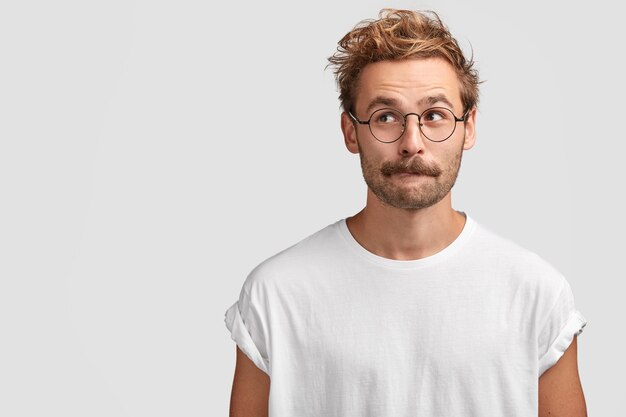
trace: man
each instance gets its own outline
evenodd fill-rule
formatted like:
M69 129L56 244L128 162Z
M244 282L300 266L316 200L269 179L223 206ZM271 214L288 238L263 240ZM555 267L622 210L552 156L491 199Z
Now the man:
M359 213L331 224L259 264L245 280L238 300L226 311L225 322L237 344L237 361L231 398L231 416L360 416L586 416L586 407L577 367L577 336L588 322L574 306L573 294L565 277L538 255L491 231L466 213L451 209L451 191L460 168L463 151L474 147L479 76L436 13L384 9L376 21L363 21L344 37L329 62L334 66L342 102L341 126L346 147L360 157L364 178L368 187L366 205Z

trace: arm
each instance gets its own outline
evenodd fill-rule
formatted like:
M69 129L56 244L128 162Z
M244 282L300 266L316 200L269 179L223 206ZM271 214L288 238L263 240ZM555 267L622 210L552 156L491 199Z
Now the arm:
M556 363L550 368L543 373L539 379L539 417L558 417L562 416L573 417L587 417L587 413L585 400L578 372L577 357L577 336L574 336L573 341Z
M230 417L268 417L268 406L270 382L269 376L255 365L237 346L236 349L236 365L230 403Z

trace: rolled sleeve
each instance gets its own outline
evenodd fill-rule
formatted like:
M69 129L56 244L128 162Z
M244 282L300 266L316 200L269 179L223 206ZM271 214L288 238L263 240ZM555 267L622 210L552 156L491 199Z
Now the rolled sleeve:
M261 352L266 350L262 347L256 345L260 343L258 341L255 343L246 322L243 317L240 305L241 299L232 305L226 310L224 320L227 328L230 332L231 338L253 363L260 369L269 375L269 363L268 359L264 357Z
M569 283L563 278L561 289L557 298L545 322L539 335L538 348L538 375L540 376L557 362L570 345L573 340L574 336L580 335L587 324L587 320L575 307L573 294Z

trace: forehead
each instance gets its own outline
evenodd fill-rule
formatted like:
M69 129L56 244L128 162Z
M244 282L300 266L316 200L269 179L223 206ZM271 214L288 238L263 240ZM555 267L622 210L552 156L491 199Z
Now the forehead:
M433 58L414 58L391 61L383 61L367 64L362 70L356 86L356 97L355 104L357 111L363 112L372 100L382 97L388 97L399 103L404 107L414 109L418 102L426 97L444 95L453 105L453 110L462 111L462 104L460 94L460 84L456 73L452 65L442 58L435 57Z

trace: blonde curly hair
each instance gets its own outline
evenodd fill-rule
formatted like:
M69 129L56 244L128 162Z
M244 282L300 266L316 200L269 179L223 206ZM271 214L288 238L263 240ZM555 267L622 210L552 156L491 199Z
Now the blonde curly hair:
M337 50L328 60L333 70L340 93L339 99L345 112L353 110L357 82L361 71L369 63L386 60L398 60L408 58L417 58L440 57L446 59L454 68L460 82L461 99L464 107L463 113L473 107L477 107L479 99L479 84L478 71L474 68L473 53L471 59L466 59L456 40L451 34L436 12L430 10L424 11L415 11L385 8L380 11L378 20L367 19L360 22L338 42Z

